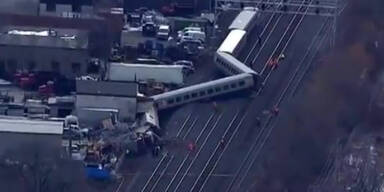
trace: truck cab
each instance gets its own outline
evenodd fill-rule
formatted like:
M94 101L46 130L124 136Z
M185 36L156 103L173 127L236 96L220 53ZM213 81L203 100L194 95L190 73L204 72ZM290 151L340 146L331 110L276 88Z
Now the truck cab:
M155 23L151 22L146 22L148 23L143 24L142 29L142 34L145 36L155 36L156 32L156 27Z

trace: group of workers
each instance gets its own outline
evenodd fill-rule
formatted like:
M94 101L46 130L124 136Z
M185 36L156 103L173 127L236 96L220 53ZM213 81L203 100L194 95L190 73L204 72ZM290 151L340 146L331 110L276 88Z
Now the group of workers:
M267 65L273 70L274 70L278 67L279 63L280 62L285 59L285 55L284 54L280 54L277 58L271 59L268 61ZM187 147L190 152L194 152L196 149L196 144L192 141L188 143ZM275 116L277 116L279 112L279 108L276 106L274 106L269 113ZM221 138L220 142L219 140L219 145L223 148L225 148L225 142L224 138ZM214 101L212 104L215 111L218 112L219 110L217 103ZM261 126L261 120L258 116L256 119L256 126L259 127Z

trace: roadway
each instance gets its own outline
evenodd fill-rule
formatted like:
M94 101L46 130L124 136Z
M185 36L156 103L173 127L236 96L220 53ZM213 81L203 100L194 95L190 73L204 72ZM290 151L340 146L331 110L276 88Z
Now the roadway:
M249 43L244 49L244 55L239 56L240 60L245 61L258 71L262 71L266 62L270 56L282 50L286 41L291 40L284 52L287 58L281 64L278 69L273 71L265 70L263 77L267 78L265 87L260 93L246 91L217 98L218 110L214 109L211 101L190 104L174 110L161 113L162 122L166 130L164 137L173 140L164 150L162 155L155 159L144 156L126 161L128 165L135 165L133 169L125 171L126 177L126 184L122 191L225 191L231 186L232 191L243 191L251 185L254 178L237 174L237 170L242 170L246 173L251 172L256 169L254 163L250 163L251 167L248 172L248 164L243 168L243 162L249 151L257 157L258 149L263 147L264 138L269 136L268 125L270 114L265 112L272 108L289 82L290 78L294 73L316 33L321 27L325 19L318 17L305 17L301 23L299 18L293 21L290 29L288 27L293 16L283 15L280 19L274 18L270 25L279 20L275 28L269 26L262 37L264 46L253 48L258 35L249 36ZM213 68L211 72L197 73L196 79L202 80L213 79L216 73ZM197 147L193 152L188 151L187 144L191 141L195 142ZM201 68L207 70L213 67L210 62L205 61L201 63ZM274 49L287 28L286 36L277 50ZM255 117L261 117L262 126L256 126ZM248 52L252 50L251 57L246 59ZM255 141L260 142L253 151ZM224 146L219 141L224 136ZM300 23L296 31L295 26ZM293 38L288 37L293 33Z

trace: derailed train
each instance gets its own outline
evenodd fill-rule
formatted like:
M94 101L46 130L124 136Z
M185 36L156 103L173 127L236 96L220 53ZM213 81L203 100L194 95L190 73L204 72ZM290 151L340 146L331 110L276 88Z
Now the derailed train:
M230 76L224 78L203 83L183 88L157 95L151 97L153 98L158 110L166 109L187 103L216 96L228 93L251 88L257 86L259 76L257 72L247 66L236 58L236 57L246 43L247 33L255 26L259 12L256 8L252 9L247 8L240 12L232 23L228 28L229 33L216 52L214 56L214 63L223 73Z

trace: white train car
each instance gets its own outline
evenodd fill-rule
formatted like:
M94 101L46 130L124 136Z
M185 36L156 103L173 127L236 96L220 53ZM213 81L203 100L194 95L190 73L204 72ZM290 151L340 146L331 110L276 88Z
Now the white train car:
M231 55L227 53L218 51L215 53L214 62L218 68L226 74L229 75L234 75L243 73L247 73L253 75L256 81L259 74L252 69L241 62Z
M252 10L252 9L247 8L239 13L228 28L229 31L236 29L243 30L249 32L255 25L257 21L258 14L258 9L256 8Z
M243 47L246 42L246 31L236 29L231 31L230 32L220 46L217 51L222 52L224 52L230 54L234 56L237 56L240 51L241 53L241 51Z
M161 110L178 106L191 102L212 97L228 93L246 89L254 86L253 75L246 73L241 74L220 79L204 83L183 88L161 94L150 97L153 99L158 110Z

